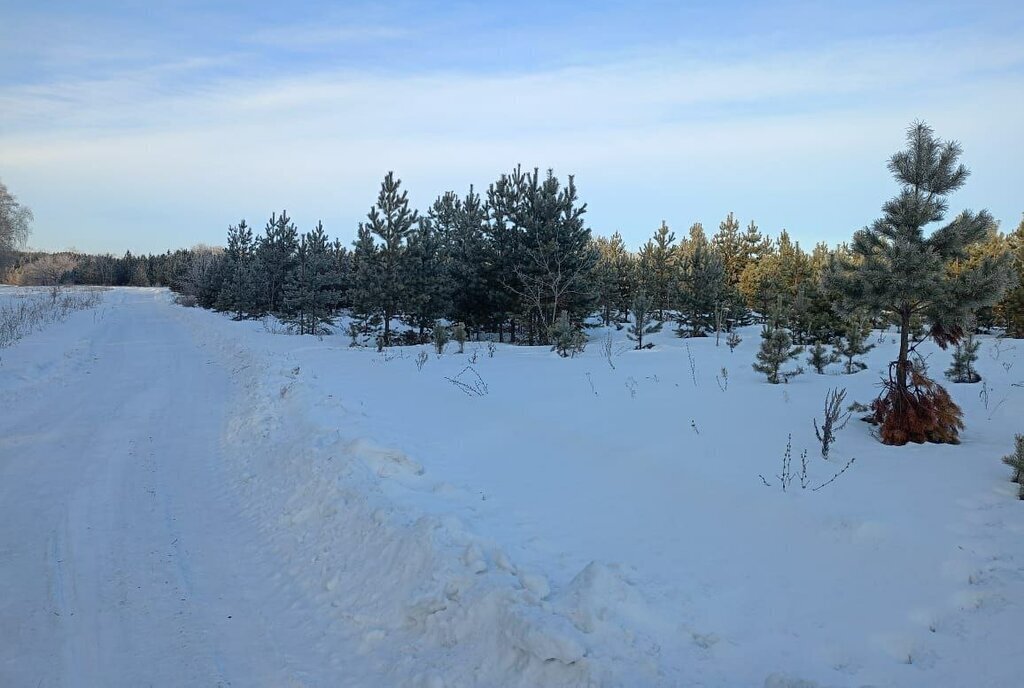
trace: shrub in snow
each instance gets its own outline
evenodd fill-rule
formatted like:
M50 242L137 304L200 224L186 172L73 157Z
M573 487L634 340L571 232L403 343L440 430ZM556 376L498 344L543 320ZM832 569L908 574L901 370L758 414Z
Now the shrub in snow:
M552 343L552 350L557 352L561 357L572 357L584 350L586 343L586 334L570 321L568 312L563 310L560 316L548 331L549 338Z
M450 340L449 334L447 328L439 322L435 322L432 332L432 342L436 352L439 355L443 354L445 347Z
M756 356L757 362L753 364L754 370L765 374L769 383L776 384L787 381L792 377L801 373L803 369L799 368L785 372L781 369L788 361L798 356L802 351L803 347L794 347L788 331L773 324L765 324L762 329L762 341L760 349Z
M627 337L632 341L637 342L636 349L644 349L643 339L645 335L654 334L662 329L663 323L654 317L653 303L644 291L640 291L633 299L630 309L632 321L627 330ZM609 339L609 355L608 359L610 364L610 336Z
M1014 453L1003 457L1002 461L1014 470L1014 474L1011 480L1019 485L1019 498L1024 501L1024 435L1018 433L1015 437L1015 449Z
M973 333L968 333L961 341L956 344L953 354L952 364L945 374L948 379L955 383L977 383L982 379L973 366L978 357L977 353L981 345L980 341L975 340Z
M835 435L846 426L851 414L849 411L843 412L842 404L846 396L846 389L829 389L825 402L823 423L819 427L815 418L813 422L816 436L821 444L821 454L823 459L828 460L830 448L835 440Z
M453 327L452 334L452 338L458 343L459 347L458 353L464 353L464 346L468 338L466 327L462 322L457 322Z

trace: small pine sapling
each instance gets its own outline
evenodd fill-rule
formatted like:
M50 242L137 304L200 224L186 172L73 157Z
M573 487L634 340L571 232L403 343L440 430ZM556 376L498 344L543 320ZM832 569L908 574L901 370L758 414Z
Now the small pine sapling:
M954 383L978 383L982 378L975 369L973 364L978 358L978 351L982 342L976 340L972 332L964 335L954 348L951 366L945 373L947 378Z
M834 351L829 351L821 341L816 341L813 346L809 349L809 354L808 362L817 374L825 374L827 366L833 363L840 361L841 357Z
M735 330L729 332L726 338L726 343L730 350L731 354L740 343L741 343L742 339Z
M445 347L450 340L449 334L447 328L439 322L435 322L432 332L432 342L436 352L439 356L443 354Z
M790 360L795 358L803 351L803 347L794 347L789 333L783 328L770 323L763 326L761 335L762 339L760 349L756 356L757 362L753 364L753 369L766 375L769 383L774 384L785 382L802 372L801 368L789 371L782 371L782 367Z
M871 332L871 323L866 317L858 316L846 321L844 333L838 338L837 351L845 359L843 371L847 374L853 374L867 368L867 364L862 361L856 360L858 356L862 356L874 348L875 344L867 343Z
M656 333L662 329L663 323L655 318L653 304L645 292L641 291L633 299L630 309L632 321L627 330L627 338L638 343L635 348L639 350L645 348L643 341L644 336ZM653 345L647 344L648 348Z
M458 353L464 353L464 346L468 338L466 327L463 322L458 322L453 326L452 333L452 338L458 343L459 347Z
M549 329L548 334L552 344L552 350L557 352L562 357L573 357L585 349L586 341L586 334L573 324L570 320L568 312L563 310L560 317Z
M1019 487L1018 497L1024 501L1024 434L1017 434L1015 437L1015 452L1002 458L1003 463L1009 466L1014 470L1014 474L1010 481L1017 483Z

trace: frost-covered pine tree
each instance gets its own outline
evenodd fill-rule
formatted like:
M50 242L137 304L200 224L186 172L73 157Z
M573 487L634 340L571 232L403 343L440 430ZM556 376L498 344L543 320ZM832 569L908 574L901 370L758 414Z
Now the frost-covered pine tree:
M814 369L817 374L824 374L828 365L839 361L840 357L835 351L828 348L820 341L815 341L809 350L809 356L807 360L810 366Z
M955 383L978 383L982 378L975 369L973 364L978 358L978 353L981 343L975 339L973 332L967 332L955 346L950 368L945 373L947 378Z
M925 338L933 338L942 348L959 341L967 314L999 300L1010 281L1008 257L989 256L970 269L954 273L948 268L953 261L966 259L968 246L984 239L995 223L988 211L965 211L926 237L925 228L944 219L948 207L947 196L964 185L969 173L958 161L963 150L957 142L939 140L929 126L917 121L907 130L907 147L890 158L888 166L900 187L899 194L884 205L882 218L854 234L850 260L832 260L826 276L826 286L842 296L849 311L857 307L892 313L899 328L900 342L896 360L891 363L885 392L874 403L874 420L881 425L880 437L885 444L904 444L910 441L956 442L962 424L961 413L946 391L912 367L910 355ZM923 339L911 340L912 324L916 318L925 318L930 328Z
M863 315L854 315L846 320L842 334L837 339L836 347L841 357L845 358L844 367L845 374L853 374L867 368L867 364L856 359L860 356L864 355L876 346L868 342L871 331L871 321Z
M787 381L792 377L802 373L802 369L798 367L789 371L782 371L783 366L789 361L795 358L803 351L803 347L793 346L791 337L787 329L770 322L763 326L761 336L762 340L760 348L756 356L757 362L753 364L753 369L766 375L769 383L774 384Z
M662 329L663 323L655 317L654 305L651 299L647 296L646 292L641 290L635 296L632 302L630 310L632 321L627 329L627 338L637 343L636 349L640 350L644 348L643 340L645 335L654 334Z

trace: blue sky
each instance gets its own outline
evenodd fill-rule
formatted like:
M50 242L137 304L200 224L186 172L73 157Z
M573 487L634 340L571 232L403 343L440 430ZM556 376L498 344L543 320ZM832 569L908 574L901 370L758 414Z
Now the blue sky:
M621 232L636 247L665 219L681 235L694 220L713 230L729 210L773 234L785 227L803 243L842 241L872 219L894 188L883 163L902 144L903 128L917 117L930 122L942 137L960 139L974 176L953 200L953 209L987 207L1010 229L1024 210L1024 10L1019 3L637 2L391 3L170 2L0 2L0 177L37 215L30 244L36 248L142 252L222 241L227 226L243 217L260 228L272 211L286 208L304 230L322 218L330 234L350 241L386 170L395 169L421 209L446 189L481 188L517 163L574 174L595 233Z

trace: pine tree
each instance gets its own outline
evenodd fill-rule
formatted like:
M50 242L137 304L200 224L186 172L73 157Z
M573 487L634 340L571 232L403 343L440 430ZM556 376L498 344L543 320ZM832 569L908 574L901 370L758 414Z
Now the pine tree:
M512 206L512 222L521 231L520 258L513 267L517 285L513 287L528 317L527 326L529 339L533 342L547 343L551 332L560 325L560 313L565 312L573 323L578 323L592 311L594 303L592 272L598 256L591 241L591 233L583 219L587 209L586 204L580 204L573 176L569 176L564 187L550 169L542 179L538 169L521 176L521 187Z
M524 310L521 283L516 269L523 257L523 232L516 222L525 191L526 179L520 166L508 174L504 174L488 187L486 208L487 212L485 260L483 266L483 278L489 300L491 313L497 327L500 342L504 342L505 325L507 324L511 343L517 342L517 318Z
M856 360L856 357L864 355L876 346L867 342L871 332L871 323L869 318L860 315L856 315L851 317L846 321L843 332L837 340L837 351L845 359L844 370L845 374L852 374L868 368L864 362Z
M913 318L924 317L930 325L928 335L944 348L962 337L961 325L968 312L998 302L1010 281L1009 261L1003 257L984 260L976 268L952 275L948 267L952 261L965 258L967 246L984 238L995 221L987 211L962 213L926 238L924 231L929 224L942 221L948 207L946 197L964 184L969 171L957 162L962 152L958 143L938 141L930 127L918 121L907 130L907 148L891 157L888 167L900 186L900 193L883 206L883 217L854 235L852 250L855 261L834 261L828 272L828 282L846 301L847 308L859 306L893 313L900 329L900 347L884 391L875 404L874 419L881 424L881 440L888 444L904 444L909 441L957 442L962 413L942 387L912 369L910 355L921 341L910 342Z
M981 377L974 368L973 364L978 358L978 351L982 343L975 339L973 332L967 332L954 347L951 366L945 373L947 378L955 383L976 383L980 381Z
M676 259L675 235L664 221L652 237L641 249L639 255L640 286L649 296L657 312L658 320L665 321L665 310L670 309L674 298Z
M563 311L548 331L548 338L552 345L552 350L557 352L562 357L573 357L584 350L586 342L586 334L572 322L567 311Z
M774 384L787 381L792 377L803 372L799 367L790 371L782 371L782 367L790 360L795 358L802 352L804 348L793 346L791 337L784 327L778 326L773 322L768 322L762 328L761 336L762 340L760 348L756 356L758 362L753 365L753 369L766 375L769 383Z
M729 332L726 338L726 343L730 350L731 354L735 349L742 341L742 339L738 333L734 330Z
M460 198L453 192L448 192L438 198L427 213L441 244L438 259L444 263L441 273L446 277L448 305L452 317L467 324L469 328L478 330L492 321L494 305L487 278L490 256L486 235L488 215L486 205L471 185L465 198Z
M436 352L439 356L442 355L446 346L450 340L450 336L447 327L439 321L435 322L432 330L431 339Z
M298 231L285 210L279 216L273 213L265 228L265 234L259 242L256 253L260 261L264 276L263 280L266 291L265 302L270 313L278 313L282 305L283 291L286 278L293 267L298 243Z
M351 278L348 289L348 300L353 311L353 316L362 323L360 329L376 326L380 321L379 306L382 300L381 294L383 290L383 275L381 253L374 240L371 230L367 225L360 223L351 254Z
M632 322L627 329L627 337L632 341L637 342L636 349L644 349L643 336L657 333L662 329L663 323L655 318L653 306L650 298L642 290L637 293L632 302L631 307Z
M333 308L339 299L340 283L336 259L320 222L317 227L307 234L301 235L293 267L286 278L281 307L282 320L299 334L327 335L334 323Z
M263 271L258 268L257 248L253 233L243 218L237 226L229 226L228 233L227 248L224 254L224 281L217 299L216 308L223 311L233 312L236 320L261 316L265 312L264 301L267 286L262 282Z
M721 258L728 283L733 286L738 285L742 273L749 259L747 246L740 231L740 224L731 211L726 218L720 223L718 232L713 236L711 241L714 249Z
M598 257L593 274L594 286L603 320L606 326L628 310L630 303L631 285L634 275L634 262L619 233L615 232L610 238L598 237L593 241Z
M376 203L368 212L366 226L371 234L377 237L380 243L377 255L379 280L372 298L372 311L380 316L383 322L383 346L391 346L391 319L400 314L405 301L407 288L404 282L406 269L405 263L408 236L419 221L419 213L409 207L407 191L401 190L401 182L390 170L385 176Z
M1020 500L1024 500L1024 435L1018 433L1015 437L1015 452L1002 458L1003 463L1009 466L1014 470L1014 474L1011 480L1019 485L1019 490L1018 495Z
M468 338L465 324L461 322L456 322L452 329L452 338L458 343L459 347L458 353L462 354L464 351L465 344Z
M1005 297L998 305L997 310L1001 320L1005 324L1007 335L1016 338L1024 338L1024 218L1014 231L1007 236L1007 247L1012 258L1015 279L1012 288L1008 290Z
M419 327L421 336L434 321L450 314L453 292L457 291L448 274L449 263L443 260L441 239L435 231L429 218L420 218L418 225L408 235L401 277L405 296L403 310L412 324Z
M680 313L678 333L681 336L705 336L707 331L715 327L715 312L727 300L728 288L727 276L721 259L711 246L698 224L691 232L691 236L683 248L677 299Z
M820 340L814 342L809 351L810 355L808 359L808 362L817 374L824 374L828 365L838 362L842 358L834 351L830 351Z

